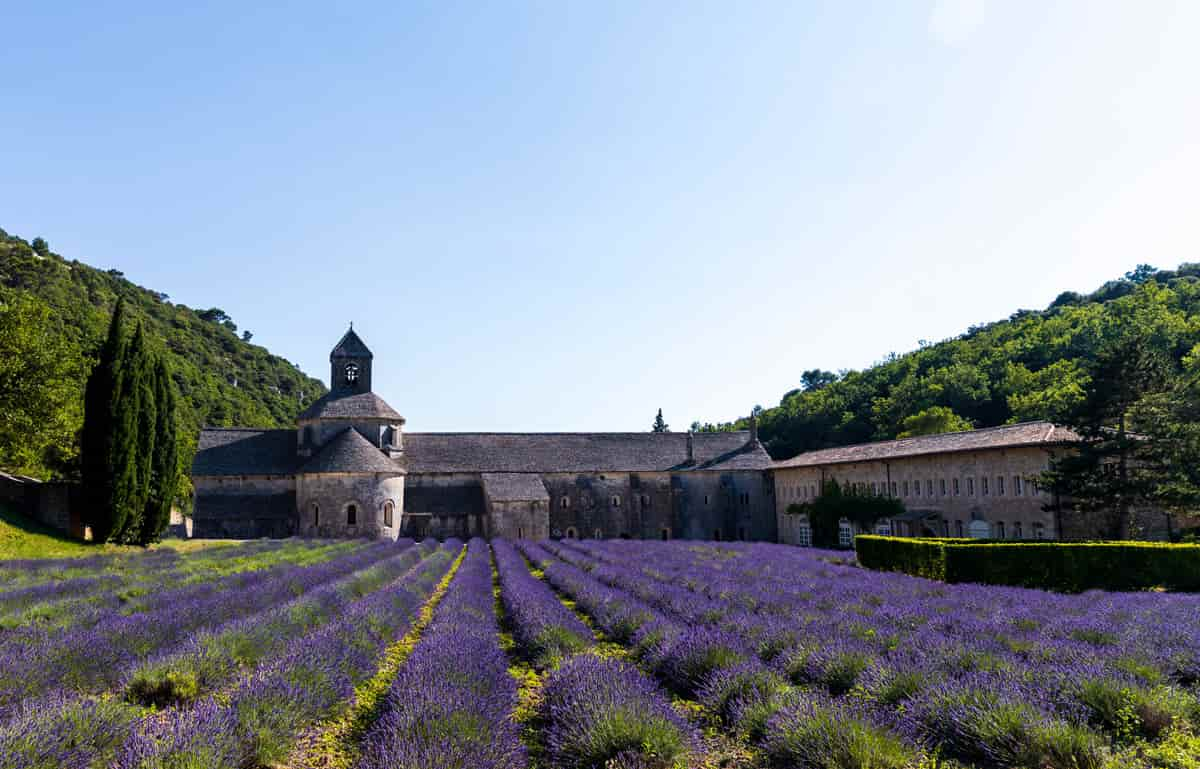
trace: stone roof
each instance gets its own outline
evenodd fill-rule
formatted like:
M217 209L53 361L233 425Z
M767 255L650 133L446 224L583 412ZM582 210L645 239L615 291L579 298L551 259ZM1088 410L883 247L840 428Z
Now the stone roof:
M335 390L321 397L300 414L299 420L326 419L384 419L403 424L404 419L379 396L372 392L360 393L351 393Z
M356 334L351 326L331 352L330 355L331 360L336 357L358 357L373 358L373 354L357 334Z
M766 470L771 460L759 442L750 443L748 432L693 433L694 461L687 462L687 433L646 433L404 433L404 465L410 473L537 473ZM294 474L299 467L295 430L270 430L207 428L202 430L192 473L199 476ZM371 467L380 466L376 460L391 461L365 439L361 442L371 450ZM348 466L348 459L338 459L339 466ZM324 457L329 445L314 460Z
M770 458L759 443L750 444L748 432L694 433L694 461L689 463L687 457L687 433L404 433L405 462L410 473L530 473L611 471L764 470L770 466Z
M492 501L549 501L549 495L539 474L535 473L484 473L481 477L485 496Z
M297 464L296 430L268 430L237 428L205 428L200 433L196 455L193 462L192 474L198 476L257 475L289 475L294 472Z
M774 463L772 468L779 469L884 460L925 455L1035 446L1055 446L1078 440L1078 436L1071 430L1046 422L1031 422L955 433L949 433L845 446L802 453L790 459Z
M355 429L348 427L330 441L297 471L301 474L345 472L349 473L401 473L401 467L378 448L374 446Z

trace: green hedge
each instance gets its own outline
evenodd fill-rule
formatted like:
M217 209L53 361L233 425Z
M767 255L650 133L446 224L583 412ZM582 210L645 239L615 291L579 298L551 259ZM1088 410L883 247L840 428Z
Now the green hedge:
M1115 590L1135 590L1157 588L1181 591L1200 591L1200 545L1138 542L1012 542L952 539L925 539L861 535L854 539L858 560L866 568L895 571L953 583L971 582L1077 592L1092 589Z

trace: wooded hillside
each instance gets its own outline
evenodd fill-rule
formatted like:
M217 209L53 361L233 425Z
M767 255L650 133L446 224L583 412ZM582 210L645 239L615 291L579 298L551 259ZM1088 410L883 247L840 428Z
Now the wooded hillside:
M0 230L0 326L5 330L0 349L0 387L14 402L1 404L6 413L0 420L0 468L40 476L77 476L84 384L105 336L109 318L118 297L123 297L129 322L143 321L148 338L161 344L179 394L178 413L184 440L183 463L188 465L201 425L228 426L291 427L299 411L326 392L324 385L285 360L252 343L220 309L196 310L170 301L168 295L138 286L116 271L103 271L53 253L40 237L29 242Z
M1098 353L1120 329L1143 329L1149 344L1164 345L1163 356L1173 362L1174 376L1185 376L1185 356L1200 340L1200 264L1190 263L1169 271L1143 266L1087 295L1064 291L1046 310L1020 310L1005 320L972 327L961 335L902 354L892 354L865 370L834 373L817 369L804 370L798 387L786 393L778 406L759 412L760 434L772 456L779 460L804 451L868 441L1042 419L1075 423L1082 419ZM747 418L709 429L745 428Z

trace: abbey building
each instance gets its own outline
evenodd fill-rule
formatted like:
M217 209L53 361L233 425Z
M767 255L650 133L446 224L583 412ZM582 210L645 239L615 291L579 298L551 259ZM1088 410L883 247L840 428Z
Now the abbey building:
M300 414L295 430L203 429L193 467L195 498L192 535L198 537L417 537L434 536L740 539L774 541L777 537L777 515L770 459L754 431L702 433L405 433L405 419L372 390L373 354L351 328L331 351L331 391Z

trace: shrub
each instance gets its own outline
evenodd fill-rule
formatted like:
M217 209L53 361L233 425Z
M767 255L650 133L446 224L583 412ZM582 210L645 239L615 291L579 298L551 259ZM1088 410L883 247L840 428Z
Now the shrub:
M764 751L770 766L784 769L904 769L915 764L917 757L899 738L880 728L850 716L831 705L797 696L774 715L767 724Z
M947 539L922 539L860 535L855 542L859 562L867 568L902 572L953 583L964 582L1006 585L1074 592L1095 589L1110 590L1133 590L1157 588L1185 591L1200 591L1200 545L1139 542L1007 542Z

